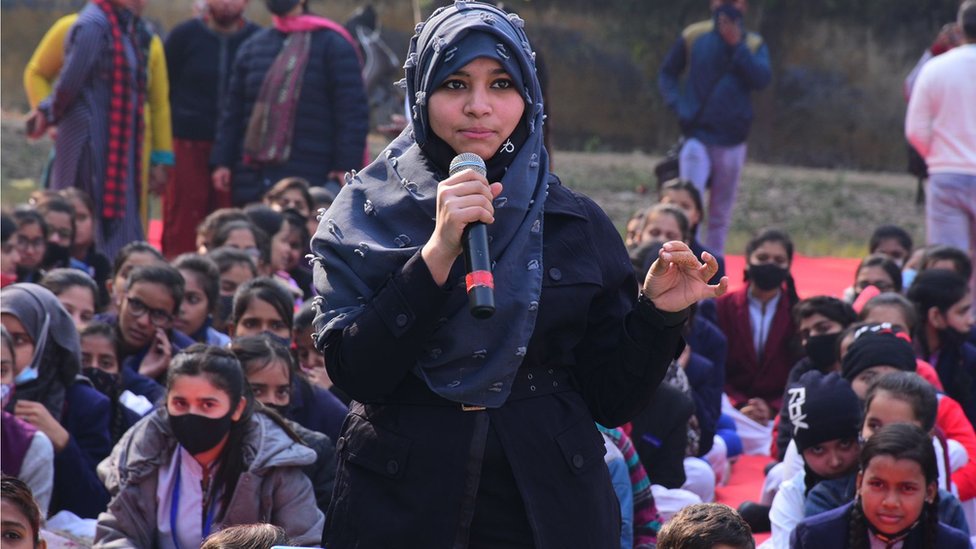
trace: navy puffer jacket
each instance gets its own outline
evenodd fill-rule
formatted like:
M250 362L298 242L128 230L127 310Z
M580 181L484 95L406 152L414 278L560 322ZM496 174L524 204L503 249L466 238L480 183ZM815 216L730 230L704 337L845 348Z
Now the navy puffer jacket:
M234 63L227 95L224 99L218 126L215 146L211 159L213 165L230 167L233 171L232 186L234 203L239 205L258 200L268 188L281 178L292 176L304 177L313 185L324 185L330 172L357 169L362 166L369 119L368 104L357 56L353 46L337 33L330 30L313 31L309 57L303 81L296 116L291 156L287 162L257 170L242 166L242 146L249 118L265 77L288 35L273 28L259 30L239 48Z

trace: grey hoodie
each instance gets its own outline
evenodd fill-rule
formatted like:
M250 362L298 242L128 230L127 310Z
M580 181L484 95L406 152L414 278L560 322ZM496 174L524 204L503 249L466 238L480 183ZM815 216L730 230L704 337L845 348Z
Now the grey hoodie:
M220 523L215 526L214 531L235 525L265 522L282 527L293 545L315 546L321 542L324 517L317 507L313 487L301 468L316 461L314 451L289 437L274 421L257 411L251 419L243 446L245 470L240 476L229 506ZM94 547L109 548L135 547L146 548L154 547L156 538L156 498L159 469L171 459L177 443L168 423L165 409L161 409L143 419L129 430L114 448L110 456L99 464L97 471L112 497L107 510L99 515Z

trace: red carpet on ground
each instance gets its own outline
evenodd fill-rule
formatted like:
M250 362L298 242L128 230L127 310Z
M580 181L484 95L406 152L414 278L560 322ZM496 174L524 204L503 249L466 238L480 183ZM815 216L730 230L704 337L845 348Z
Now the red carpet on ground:
M744 501L758 501L764 478L763 468L773 459L766 456L748 456L744 455L739 457L733 465L729 481L725 486L716 487L716 501L727 505L735 509ZM763 542L769 537L769 533L754 534L757 544Z
M811 257L795 254L791 270L799 296L803 298L819 295L826 295L841 297L845 289L853 285L856 269L861 260L857 258ZM726 273L730 281L730 291L739 288L744 284L742 275L744 271L745 261L744 256L738 255L725 256L725 263Z

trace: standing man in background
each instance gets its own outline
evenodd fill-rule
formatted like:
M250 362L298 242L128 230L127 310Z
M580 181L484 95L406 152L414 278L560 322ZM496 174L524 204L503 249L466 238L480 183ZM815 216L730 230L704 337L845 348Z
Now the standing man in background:
M963 35L963 44L927 62L922 68L915 83L909 103L905 126L906 138L924 159L928 167L929 179L926 204L926 230L928 243L949 245L976 255L976 0L966 0L959 8L958 23ZM970 284L976 289L976 276Z
M743 18L748 6L747 0L711 0L712 19L691 25L684 30L667 55L659 72L658 85L668 107L677 114L685 141L680 154L680 179L692 181L703 195L710 181L710 194L707 219L708 232L703 244L719 253L723 254L740 176L746 155L746 141L753 117L750 93L765 88L771 79L768 49L760 35L743 30ZM687 76L683 83L679 80L687 68Z
M171 81L170 92L176 162L172 184L167 187L164 204L162 244L163 252L169 258L195 249L196 227L211 211L231 205L230 193L216 190L211 183L210 157L216 134L217 119L230 78L230 73L238 47L260 27L242 17L248 0L207 0L200 15L175 27L165 42L166 58Z

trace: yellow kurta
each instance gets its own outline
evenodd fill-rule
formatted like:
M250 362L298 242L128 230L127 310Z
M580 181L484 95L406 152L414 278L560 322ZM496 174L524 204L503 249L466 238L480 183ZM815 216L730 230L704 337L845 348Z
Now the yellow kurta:
M171 164L173 151L167 68L163 44L158 35L153 35L150 47L148 64L146 104L144 108L145 130L142 168L140 210L144 230L148 235L148 176L151 163ZM77 14L70 14L61 18L53 24L36 48L24 71L24 86L31 108L36 108L39 102L50 95L64 62L64 44L70 29L77 18Z

